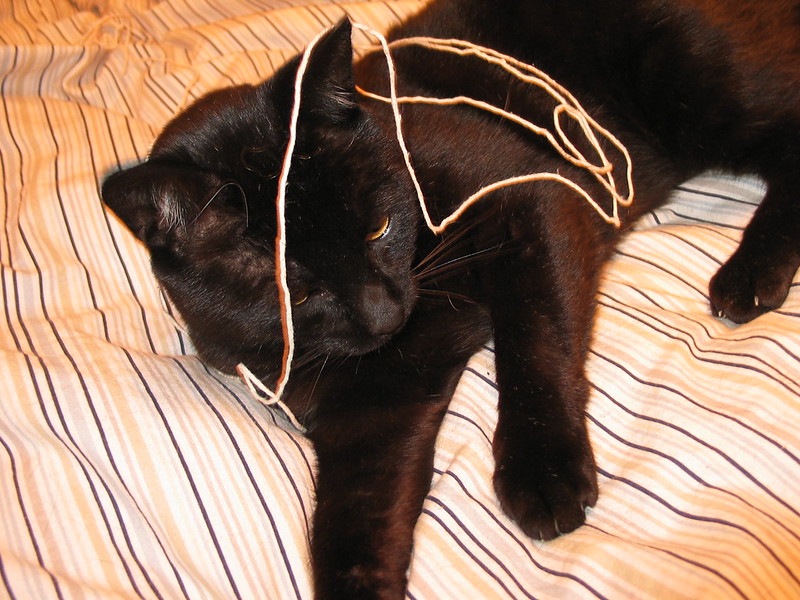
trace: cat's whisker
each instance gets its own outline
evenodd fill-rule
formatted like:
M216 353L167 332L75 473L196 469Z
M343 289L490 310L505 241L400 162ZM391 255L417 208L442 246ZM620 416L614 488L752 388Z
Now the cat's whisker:
M416 265L415 270L422 269L428 264L435 261L443 254L449 251L458 249L458 243L466 241L467 234L471 232L479 225L486 221L495 212L490 210L485 212L481 217L471 220L464 226L454 230L443 237L439 243Z
M430 265L425 269L414 274L421 279L425 279L434 274L452 265L459 264L473 254L466 254L453 258L446 258L441 262Z
M206 203L202 207L195 217L192 220L189 225L193 225L214 201L225 186L223 186L217 189Z
M419 296L428 299L437 300L441 300L443 299L449 301L452 306L452 300L456 300L474 305L476 301L462 294L448 291L429 288L420 288L418 291Z
M243 201L244 210L246 222L246 226L249 226L249 207L246 194L241 185L234 181L227 181L215 190L209 199L205 203L195 217L189 224L190 226L194 224L217 198L224 189L230 186L232 186L239 190Z
M298 351L298 354L295 360L295 368L300 369L313 366L316 363L324 356L326 361L327 361L329 357L323 350L313 347L310 349L306 349Z
M316 377L312 386L306 397L306 414L309 411L312 403L317 386L327 365L330 358L330 354L326 354L324 359L318 370Z
M450 235L443 237L437 245L416 265L415 269L419 269L436 260L441 255L454 247L458 242L463 241L467 234L475 225L470 225L472 226L462 228Z
M414 274L418 282L433 282L445 276L462 271L467 267L504 254L510 250L503 251L504 244L498 244L494 246L476 251L466 255L451 259L443 263L432 265L420 272Z
M413 270L414 274L418 277L424 277L431 271L436 269L443 264L452 260L448 257L463 255L464 251L468 249L470 244L467 240L453 240L439 244L435 253L429 254L425 261L418 264Z

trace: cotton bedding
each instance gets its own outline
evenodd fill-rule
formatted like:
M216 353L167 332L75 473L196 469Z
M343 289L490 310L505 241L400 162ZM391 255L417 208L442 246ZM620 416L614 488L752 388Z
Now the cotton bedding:
M210 88L262 79L343 14L381 30L423 6L416 1L129 0L18 0L0 5L0 293L0 598L311 599L307 539L314 506L314 457L310 445L279 411L261 405L240 381L210 369L197 358L150 272L146 252L99 200L98 184L106 174L144 158L156 134L172 115ZM706 282L733 249L765 189L756 179L709 174L680 186L669 205L645 217L625 240L604 274L588 371L593 391L588 413L602 496L582 529L548 543L529 541L499 509L491 487L491 432L497 415L491 346L474 357L464 374L438 439L432 488L416 529L408 598L417 600L541 598L800 599L800 291L796 282L784 307L738 328L709 314Z

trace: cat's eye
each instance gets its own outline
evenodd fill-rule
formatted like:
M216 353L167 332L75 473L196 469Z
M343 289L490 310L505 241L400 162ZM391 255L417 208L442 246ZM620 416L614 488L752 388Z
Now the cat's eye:
M311 294L309 290L305 289L301 289L291 296L291 301L293 306L300 306L306 303L309 299Z
M390 228L390 217L387 215L382 218L377 227L376 227L367 233L365 240L369 242L377 241L386 235Z

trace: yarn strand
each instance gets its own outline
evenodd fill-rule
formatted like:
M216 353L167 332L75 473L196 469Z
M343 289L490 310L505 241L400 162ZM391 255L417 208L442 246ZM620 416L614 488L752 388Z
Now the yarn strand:
M302 95L302 85L312 50L324 35L324 30L310 42L302 56L295 79L293 103L289 126L289 137L278 182L278 189L276 201L276 216L277 230L275 244L275 274L281 311L281 321L284 344L281 372L274 391L267 387L243 364L237 365L237 371L250 390L252 395L266 405L278 405L286 413L293 425L302 431L304 430L289 408L281 400L290 376L295 350L294 322L292 308L291 295L288 284L286 247L286 193L288 186L288 179L297 138L297 131ZM256 388L266 395L266 399L254 389Z

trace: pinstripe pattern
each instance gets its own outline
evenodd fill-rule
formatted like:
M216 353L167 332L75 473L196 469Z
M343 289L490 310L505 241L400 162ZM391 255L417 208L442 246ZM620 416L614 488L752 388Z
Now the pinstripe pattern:
M358 1L179 0L114 2L16 1L0 5L0 295L0 598L310 599L306 540L313 507L313 452L280 416L251 401L241 383L209 370L194 357L190 343L175 327L150 273L144 251L98 201L97 184L104 174L145 156L155 134L177 110L209 88L262 78L345 11L359 21L381 29L421 5L415 0ZM527 540L499 510L491 490L491 435L494 419L493 351L489 347L472 360L447 416L437 448L433 486L417 529L409 596L415 600L533 598L800 598L800 296L796 284L784 308L735 329L707 314L707 279L730 253L763 191L758 182L711 175L682 185L671 204L646 218L618 251L605 276L589 370L593 391L589 420L599 466L601 499L582 530L544 545Z

